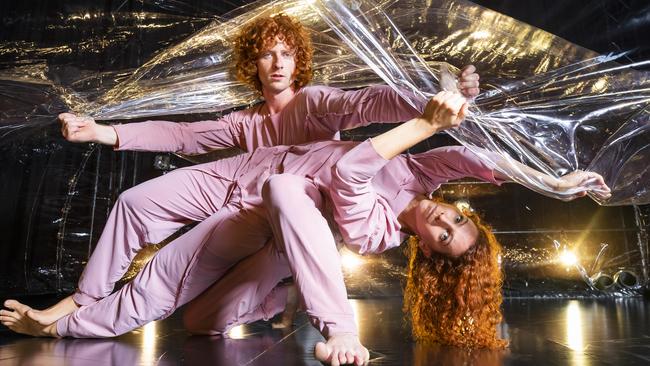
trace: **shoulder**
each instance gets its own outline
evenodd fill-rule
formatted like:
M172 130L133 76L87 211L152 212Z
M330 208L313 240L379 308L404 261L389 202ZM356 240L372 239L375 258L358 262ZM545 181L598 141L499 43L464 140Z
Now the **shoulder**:
M320 100L325 98L330 95L344 92L341 89L323 85L311 85L301 88L297 95L307 100Z

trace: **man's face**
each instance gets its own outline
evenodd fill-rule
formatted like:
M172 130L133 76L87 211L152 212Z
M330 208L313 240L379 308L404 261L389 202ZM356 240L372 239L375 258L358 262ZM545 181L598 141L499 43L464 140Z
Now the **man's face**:
M257 61L258 76L261 82L264 92L278 94L293 86L295 67L296 69L294 51L283 42L276 38L276 42L273 47L261 53Z

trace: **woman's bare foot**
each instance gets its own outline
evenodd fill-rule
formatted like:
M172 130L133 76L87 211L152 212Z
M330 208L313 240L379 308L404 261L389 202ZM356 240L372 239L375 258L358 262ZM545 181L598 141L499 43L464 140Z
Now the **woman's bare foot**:
M73 312L80 307L72 300L72 295L63 299L53 306L44 310L40 310L32 309L29 312L29 317L42 325L49 325L57 321L61 318Z
M340 334L329 337L326 343L318 342L314 350L314 354L316 359L322 362L328 363L333 366L337 366L345 364L363 365L367 363L369 359L369 352L360 342L357 336L350 334Z
M5 307L12 310L0 310L0 322L13 331L17 333L39 337L58 337L55 324L43 325L31 318L29 315L31 308L14 300L7 300L4 304Z

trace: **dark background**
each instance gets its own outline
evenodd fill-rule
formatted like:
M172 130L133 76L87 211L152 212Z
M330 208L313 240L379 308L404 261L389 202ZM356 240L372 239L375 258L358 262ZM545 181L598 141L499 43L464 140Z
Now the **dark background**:
M27 100L42 109L38 114L49 116L42 125L31 126L0 141L0 215L5 219L0 222L0 296L65 292L71 291L100 232L110 207L119 193L137 183L161 174L166 168L153 162L168 159L174 167L189 164L178 157L166 154L114 152L107 148L66 143L60 136L57 125L52 117L65 110L49 92L36 93L26 88ZM41 59L73 78L82 70L108 71L132 68L142 64L157 51L190 35L216 17L246 2L187 1L172 6L164 1L97 1L92 3L77 1L28 0L1 3L0 70ZM508 296L562 296L603 295L588 291L576 271L551 264L553 239L569 244L580 241L583 254L592 260L601 243L609 244L608 258L622 257L607 269L610 273L624 267L640 273L639 243L644 243L650 207L598 207L588 199L565 203L546 198L514 185L498 188L475 182L445 185L441 191L449 199L467 199L488 217L507 251L504 261L507 278L504 288ZM474 1L479 4L550 32L583 47L602 53L630 51L621 63L650 60L650 4L646 1L602 1ZM385 271L403 265L401 253L395 251L371 263L363 276L347 273L351 296L392 296L399 293L400 271ZM383 128L371 127L347 133L344 138L361 139L379 132ZM0 90L0 124L5 112L22 101L4 98ZM141 11L166 14L155 19L139 19L132 14ZM444 136L428 141L417 149L453 142ZM70 42L70 51L49 51L45 48ZM205 116L186 116L185 120L196 120ZM90 43L104 45L99 49L86 46Z

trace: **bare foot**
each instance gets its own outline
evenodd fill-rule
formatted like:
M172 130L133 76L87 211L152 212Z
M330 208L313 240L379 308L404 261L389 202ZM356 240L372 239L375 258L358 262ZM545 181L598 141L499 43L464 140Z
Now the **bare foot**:
M350 334L340 334L329 337L327 343L317 342L314 352L315 358L320 361L336 366L347 364L363 365L367 363L369 359L369 352L360 342L357 336Z
M44 310L31 309L28 316L42 325L49 325L56 322L61 318L73 312L80 307L72 300L72 295L63 299L53 306Z
M14 300L7 300L4 304L5 307L12 310L0 310L0 322L13 331L17 333L39 337L58 337L55 324L43 325L29 317L28 313L32 310L29 306L20 303Z

